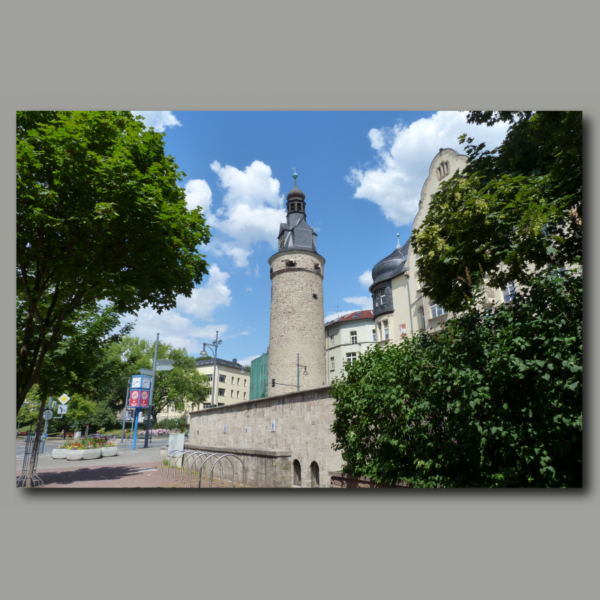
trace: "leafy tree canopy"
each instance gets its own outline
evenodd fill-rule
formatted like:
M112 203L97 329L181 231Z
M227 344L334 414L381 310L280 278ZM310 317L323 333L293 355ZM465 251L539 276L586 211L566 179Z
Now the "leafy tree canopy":
M389 484L404 480L415 487L580 487L582 483L582 283L581 268L563 271L547 268L534 277L531 288L518 292L514 301L481 311L482 291L472 293L474 300L467 311L436 334L419 333L382 349L377 345L360 356L330 388L334 399L336 448L342 452L346 472Z
M510 122L505 141L495 150L486 150L484 144L475 144L473 139L462 136L469 162L464 171L445 182L432 200L428 213L421 227L413 232L412 238L424 294L449 310L460 310L471 295L469 273L474 279L483 276L490 286L500 288L513 281L528 284L534 271L549 263L559 267L573 263L582 255L582 112L500 112L485 111L468 113L467 122L490 125L498 121Z
M150 306L159 312L174 307L179 293L188 297L207 272L205 257L196 248L210 240L209 229L199 209L187 210L184 191L176 184L185 174L179 171L173 157L165 155L163 135L145 127L140 119L123 111L49 112L17 112L17 301L25 303L20 344L17 350L17 407L21 405L32 385L38 381L46 355L58 343L64 322L83 307L104 299L112 303L118 313L135 312L141 307Z

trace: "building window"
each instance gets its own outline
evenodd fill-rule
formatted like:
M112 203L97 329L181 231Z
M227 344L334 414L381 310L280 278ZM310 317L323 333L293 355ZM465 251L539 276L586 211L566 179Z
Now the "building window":
M212 382L213 380L213 375L211 374L209 374L208 377L209 382Z
M224 375L219 375L219 382L226 383L226 376Z
M330 347L331 349L334 345L334 335L331 335L330 338Z
M234 392L235 391L231 390L230 397L233 398Z
M420 309L419 307L419 312L421 325L423 329L427 329L426 328L425 316L423 307L421 307Z
M293 465L293 481L294 485L299 486L301 486L301 468L300 464L298 460L294 460Z
M225 389L221 388L219 388L218 395L221 396L225 396Z
M388 321L386 320L383 321L384 335L384 339L387 340L389 339L389 330Z
M352 331L350 332L351 344L356 344L357 342L357 333L356 331Z
M443 308L436 304L435 304L431 306L432 318L435 318L442 315L447 313L446 309Z
M335 362L334 357L330 357L330 370L333 371L335 370Z
M375 307L385 304L385 288L378 290L375 293Z
M236 394L236 398L240 399L239 398L239 393L241 392L237 391Z
M247 379L244 379L244 387L246 387L247 381Z
M357 353L355 352L351 353L347 353L346 356L346 362L348 363L352 363L356 361L357 359Z
M237 384L239 387L240 383L240 379L238 376L237 380Z
M378 323L379 335L379 339L380 341L383 340L382 333L382 327L381 322Z
M504 302L510 302L515 296L515 287L514 282L509 282L503 291Z
M234 385L234 381L235 379L232 375L231 380L231 385Z
M312 462L311 467L311 487L320 487L319 468L318 463L314 462Z
M246 400L246 392L244 392L243 395L243 399Z
M372 332L373 336L373 340L374 342L377 341L376 330L377 329L373 329Z

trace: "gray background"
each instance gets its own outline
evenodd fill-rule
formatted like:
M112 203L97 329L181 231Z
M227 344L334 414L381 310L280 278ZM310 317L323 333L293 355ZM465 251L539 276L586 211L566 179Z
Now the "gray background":
M261 109L375 110L500 108L505 109L583 109L585 117L585 170L586 220L599 225L595 202L599 110L597 12L588 2L482 3L314 2L216 2L204 9L200 3L164 2L127 3L108 0L101 3L29 2L3 8L0 23L2 67L0 127L2 206L0 237L3 279L1 356L5 420L1 424L3 589L15 595L107 597L135 593L158 597L213 593L230 597L293 597L332 594L474 598L527 597L557 598L593 590L598 556L598 468L595 439L598 415L592 405L597 387L596 314L586 310L585 455L585 491L485 491L313 493L176 494L165 491L23 493L14 489L14 347L15 109ZM586 301L593 306L599 280L593 273L598 237L588 233L586 245Z

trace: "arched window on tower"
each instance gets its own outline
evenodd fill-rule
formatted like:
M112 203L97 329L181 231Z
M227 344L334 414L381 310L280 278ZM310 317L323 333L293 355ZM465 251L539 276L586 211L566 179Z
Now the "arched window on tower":
M319 467L317 462L312 462L311 467L311 487L320 487Z
M300 464L298 460L294 460L293 465L293 484L296 486L301 486L301 468Z

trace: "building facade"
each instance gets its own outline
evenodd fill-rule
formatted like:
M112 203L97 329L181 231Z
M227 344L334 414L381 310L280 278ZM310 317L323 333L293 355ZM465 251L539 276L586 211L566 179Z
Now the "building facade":
M300 390L304 390L324 386L327 380L324 355L325 341L323 298L323 283L325 259L316 252L316 233L306 222L306 209L305 194L298 189L295 180L294 187L287 195L287 220L281 225L278 240L280 250L269 259L270 273L272 284L268 370L268 396L278 395L287 390L281 386L295 387L297 382L297 359L301 365L299 378ZM272 386L272 380L281 385Z
M249 399L252 400L267 397L268 365L269 353L267 352L262 355L251 362L250 387L250 394Z
M424 295L416 263L417 257L409 240L401 247L398 240L397 247L391 254L375 265L372 272L373 282L369 289L373 299L373 308L377 341L382 344L392 341L397 342L405 335L411 335L420 330L434 331L453 316L442 307L437 305ZM467 163L467 156L457 154L453 149L441 149L430 165L429 174L423 186L417 214L413 223L412 231L421 226L429 210L431 200L438 190L441 183L466 167ZM510 301L514 295L514 286L509 286L504 290L486 288L487 301L493 302Z
M212 387L216 379L216 384L214 390L214 406L220 406L243 401L249 399L250 381L250 370L233 359L232 361L217 358L215 367L214 358L196 360L196 370L207 378ZM177 411L171 406L167 406L162 412L157 415L157 421L182 417L189 422L189 413L199 409L211 407L211 393L203 403L186 402L183 411ZM216 370L216 378L212 376Z
M325 324L327 384L328 385L343 372L344 363L353 363L369 347L376 343L376 336L373 310L359 310L354 313L338 318Z

